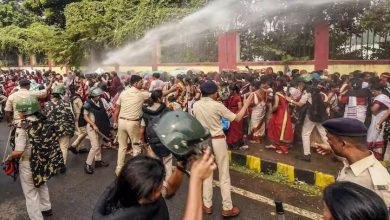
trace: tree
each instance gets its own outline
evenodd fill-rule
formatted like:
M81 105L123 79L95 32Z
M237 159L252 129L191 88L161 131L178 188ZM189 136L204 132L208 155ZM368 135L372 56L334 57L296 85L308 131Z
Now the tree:
M24 2L24 6L29 10L41 18L46 24L50 25L54 25L61 28L64 28L66 23L64 14L64 10L67 5L73 2L77 2L81 0L25 0Z
M22 6L21 1L15 0L10 0L6 1L3 1L0 5L0 28L12 25L16 25L20 27L26 27L34 21L36 20L36 17L32 14L30 13Z

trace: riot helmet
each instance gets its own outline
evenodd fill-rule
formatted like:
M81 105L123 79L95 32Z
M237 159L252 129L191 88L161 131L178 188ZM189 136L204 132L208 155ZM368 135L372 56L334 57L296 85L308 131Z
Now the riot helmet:
M92 87L89 91L89 96L92 97L96 97L102 95L104 92L101 88L97 87Z
M211 147L211 136L209 131L202 126L200 122L188 113L180 111L174 111L166 113L162 116L158 123L153 126L153 128L161 142L178 160L185 160L192 155L201 155L206 147Z
M40 105L38 101L35 97L30 96L25 98L24 98L16 102L16 106L15 110L19 112L23 113L27 115L31 115L40 110Z

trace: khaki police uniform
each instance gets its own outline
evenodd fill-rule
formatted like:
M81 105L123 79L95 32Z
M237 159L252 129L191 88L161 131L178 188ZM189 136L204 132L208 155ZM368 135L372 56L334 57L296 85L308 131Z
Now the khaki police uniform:
M118 175L120 171L124 164L127 146L129 137L132 144L133 153L133 157L141 153L140 142L140 119L142 115L142 108L143 104L150 96L150 92L140 90L134 87L131 87L121 93L116 103L116 104L120 109L118 120L118 144L119 142L118 157L116 171L115 171Z
M78 123L81 112L82 107L83 105L83 101L80 99L82 98L76 98L72 103L72 107L75 119L76 136L77 136L76 140L71 145L77 149L79 148L82 141L87 135L86 126L81 127L80 128ZM83 117L82 115L81 117Z
M19 123L21 118L20 117L18 112L16 110L15 112L16 106L16 104L18 101L31 96L37 98L37 99L46 97L47 96L47 92L46 90L34 91L30 91L24 88L20 88L18 91L10 95L7 100L5 108L5 111L13 112L14 125Z
M233 206L231 198L231 185L229 169L229 163L228 148L221 123L221 116L231 121L235 120L236 115L226 108L223 104L208 97L203 97L193 105L193 112L195 117L203 126L209 130L212 137L212 146L219 172L219 179L221 184L222 204L224 210L231 210ZM213 188L212 184L213 176L213 174L203 182L203 203L208 208L212 206Z
M50 200L48 187L46 183L37 188L34 185L32 173L30 166L31 147L28 142L28 136L26 131L22 128L18 127L15 134L15 151L22 151L23 153L20 160L19 168L20 176L20 180L23 192L26 200L26 204L28 215L31 220L44 220L41 211L47 211L51 209L51 205ZM32 120L36 120L36 117L31 116L27 119Z
M86 130L91 143L91 148L89 152L87 157L86 164L91 165L92 165L94 161L101 161L101 147L103 139L102 138L92 127L89 123L86 127ZM95 117L93 113L88 111L89 110L84 109L84 115L87 115L91 120L91 121L95 123ZM100 107L104 107L105 106L100 106L99 102L94 102L92 99L92 101L95 105Z
M386 169L375 157L372 152L371 155L356 162L350 165L346 160L343 161L344 165L337 178L337 181L349 181L360 185L377 193L385 202L388 207L390 207L390 175Z

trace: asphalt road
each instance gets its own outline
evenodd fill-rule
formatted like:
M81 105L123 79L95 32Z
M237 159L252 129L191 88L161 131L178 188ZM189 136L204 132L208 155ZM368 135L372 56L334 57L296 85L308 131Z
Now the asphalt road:
M95 171L93 175L84 174L83 167L86 155L74 155L69 152L68 167L66 174L60 175L53 178L48 182L54 216L45 219L58 220L66 220L70 219L81 220L91 219L93 208L98 198L103 191L114 179L114 170L116 162L116 151L112 150L103 150L103 159L111 164L108 168L101 168ZM320 198L308 196L298 190L292 189L286 186L280 185L257 179L256 180L246 175L231 171L232 184L237 187L272 198L276 195L280 196L290 204L314 212L321 213L321 202ZM1 171L0 176L0 219L3 220L13 219L20 220L28 218L25 202L19 179L15 182ZM270 220L275 219L274 207L238 194L232 193L233 203L241 209L242 214L234 219L259 219ZM184 212L188 183L186 178L178 193L171 199L167 201L171 219L176 220L181 219ZM221 215L221 198L219 188L215 186L214 191L214 211L213 215L204 217L204 219L223 219ZM8 133L8 129L3 121L0 125L0 157L2 158ZM304 217L287 212L286 219L308 219Z

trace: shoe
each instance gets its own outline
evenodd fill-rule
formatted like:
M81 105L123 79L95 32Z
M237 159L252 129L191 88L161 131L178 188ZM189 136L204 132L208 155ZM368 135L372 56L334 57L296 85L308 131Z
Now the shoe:
M41 212L44 217L45 216L52 216L53 214L52 209L48 209L50 210L42 211Z
M95 161L95 168L106 167L110 166L108 165L110 164L103 161Z
M79 154L84 154L89 152L89 150L85 148L83 148L79 150L78 151Z
M75 147L71 146L67 149L70 151L74 154L78 154L78 151Z
M311 162L311 155L309 154L307 155L299 155L295 157L297 159L308 162Z
M222 210L222 216L225 217L234 217L239 215L240 214L240 210L236 207L234 207L230 210Z
M209 207L209 208L204 205L202 205L203 212L207 215L211 215L213 211L213 206Z
M93 174L94 172L94 171L91 165L85 164L84 169L87 174Z

